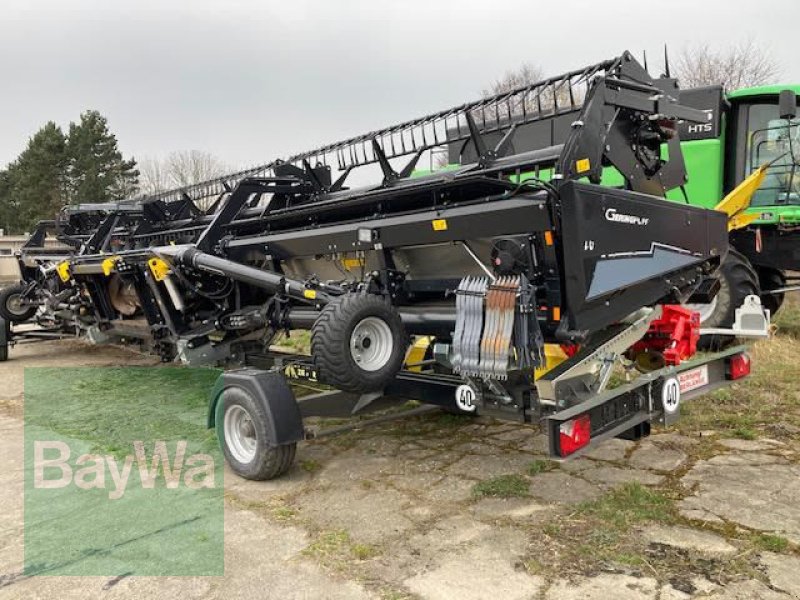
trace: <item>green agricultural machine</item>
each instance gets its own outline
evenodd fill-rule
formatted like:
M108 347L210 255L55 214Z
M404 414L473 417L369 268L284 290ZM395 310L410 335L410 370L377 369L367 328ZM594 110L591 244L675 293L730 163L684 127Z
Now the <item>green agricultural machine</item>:
M716 198L722 197L762 167L768 167L741 220L730 232L731 251L722 268L721 293L701 316L712 326L725 326L733 317L733 308L741 298L756 291L761 292L763 305L774 313L781 307L788 284L797 281L800 268L800 182L795 175L800 157L800 123L796 119L796 94L800 86L776 85L739 90L725 95L719 86L685 91L681 95L682 101L689 105L711 111L714 119L701 126L686 123L682 132L683 148L689 181L685 188L688 201L697 206L713 206ZM672 199L683 199L682 195L670 194Z
M800 268L800 179L795 175L800 159L800 120L796 119L798 85L776 85L739 90L726 94L720 85L679 91L682 105L708 112L708 121L703 123L682 122L678 127L687 178L684 185L666 191L667 199L709 209L717 207L721 199L743 184L759 188L750 197L750 206L731 217L729 228L731 249L720 269L720 291L709 304L692 303L692 307L699 312L704 329L730 327L735 318L735 311L749 295L760 295L764 306L774 314L781 307L786 291L797 290ZM576 112L557 115L545 123L518 126L514 140L514 151L531 151L561 143L575 125ZM447 157L448 169L475 161L475 150L468 141L450 144ZM626 187L626 182L615 166L603 170L601 184L612 187ZM715 347L730 339L704 335L702 346ZM521 180L533 176L547 180L553 175L550 171L543 170L534 174L521 174ZM558 104L565 101L552 94L548 102Z

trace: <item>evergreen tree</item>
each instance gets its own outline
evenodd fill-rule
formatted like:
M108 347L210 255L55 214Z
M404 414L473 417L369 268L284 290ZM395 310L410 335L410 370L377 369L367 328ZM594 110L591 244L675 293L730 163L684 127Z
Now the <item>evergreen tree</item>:
M65 195L66 141L62 130L54 122L49 122L30 138L27 147L0 177L0 201L2 205L2 227L9 232L20 233L33 227L41 219L52 219L65 203Z
M116 137L109 131L107 119L98 112L90 110L82 114L79 123L70 123L67 145L68 166L67 174L71 203L117 201L132 195L137 190L139 173L134 159L124 160L118 148Z
M10 179L7 169L0 172L0 228L7 234L12 233L16 225L11 208L11 198L10 194L11 190Z

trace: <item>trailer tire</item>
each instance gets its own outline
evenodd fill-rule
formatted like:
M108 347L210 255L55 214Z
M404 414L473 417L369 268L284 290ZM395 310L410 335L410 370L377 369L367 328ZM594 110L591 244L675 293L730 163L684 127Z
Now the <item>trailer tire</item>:
M782 288L786 286L786 279L784 273L778 270L769 268L758 268L758 276L760 285L762 292L767 292L771 290ZM761 297L763 307L770 310L771 315L775 315L780 309L784 301L785 297L785 293L775 294L764 293Z
M26 308L19 306L19 302L21 294L24 289L22 285L14 285L3 288L0 292L0 316L12 323L19 323L27 321L35 315L37 309L35 306Z
M760 289L758 276L747 258L731 247L719 270L720 289L715 299L712 312L701 320L701 327L710 328L728 328L733 325L735 317L735 310L741 306L747 296L752 295L760 295ZM736 339L731 336L713 335L705 335L700 338L698 345L699 350L718 351L734 343Z
M9 352L10 328L8 321L0 317L0 362L4 362L8 360Z
M402 365L408 343L408 338L399 315L395 308L380 296L367 294L347 294L336 299L326 306L313 325L311 340L311 351L319 380L340 390L355 393L367 393L381 390L396 376Z
M288 471L294 461L297 442L275 446L270 437L271 425L269 412L246 391L238 387L229 387L224 390L216 405L215 412L215 429L221 447L226 460L234 472L247 479L261 481L279 477Z

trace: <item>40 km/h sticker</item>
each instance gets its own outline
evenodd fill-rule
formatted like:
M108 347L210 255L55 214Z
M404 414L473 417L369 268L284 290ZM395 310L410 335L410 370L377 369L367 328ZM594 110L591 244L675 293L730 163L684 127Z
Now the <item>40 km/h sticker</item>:
M475 391L470 385L462 384L456 388L455 397L456 404L459 410L466 412L475 412L477 408L477 400Z
M674 377L666 378L661 389L662 405L665 412L671 415L675 414L679 409L681 394L681 388L678 379Z

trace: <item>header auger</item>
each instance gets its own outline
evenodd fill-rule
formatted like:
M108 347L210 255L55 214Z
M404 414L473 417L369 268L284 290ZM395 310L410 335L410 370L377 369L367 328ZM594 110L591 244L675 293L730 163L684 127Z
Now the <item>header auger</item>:
M595 440L642 428L662 410L652 402L656 388L678 365L616 395L605 391L611 367L644 338L664 306L716 294L714 274L727 250L726 215L662 200L665 193L687 181L677 132L679 122L705 123L709 114L679 104L674 80L652 79L629 54L521 88L396 125L213 181L123 203L66 207L54 224L60 238L75 250L58 257L39 249L45 224L20 256L26 281L16 296L25 305L47 307L56 296L61 317L93 339L141 337L167 359L191 363L264 363L332 385L331 399L353 398L357 409L382 396L416 398L425 402L526 421L556 410L553 455L565 456L558 431L584 431ZM285 418L286 387L271 377L242 375L273 418ZM424 153L458 144L471 163L421 176L413 171ZM299 329L311 330L310 356L287 356L269 346L280 332ZM514 150L515 135L520 128L560 141L526 153ZM381 179L368 187L347 188L350 173L375 164ZM415 365L405 359L412 336L427 336L429 348ZM298 442L294 423L264 442L279 449ZM598 186L604 167L614 166L625 180L621 190ZM225 452L242 475L265 472ZM591 403L574 423L563 415ZM553 131L567 114L575 114L565 131ZM212 421L225 418L225 409L213 406ZM553 360L553 349L567 348L570 354ZM681 345L687 359L694 351L691 343ZM735 353L710 358L721 365Z

